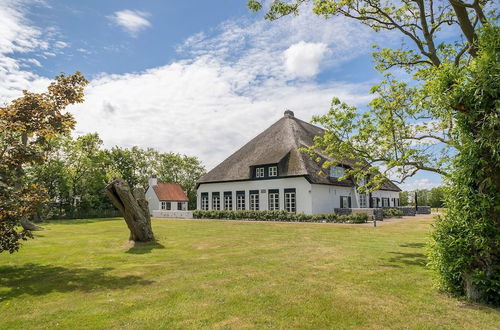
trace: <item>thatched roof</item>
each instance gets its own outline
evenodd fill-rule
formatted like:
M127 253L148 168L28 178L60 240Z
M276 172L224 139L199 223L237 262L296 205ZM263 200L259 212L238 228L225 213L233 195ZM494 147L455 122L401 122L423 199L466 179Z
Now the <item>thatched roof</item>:
M306 153L300 152L299 149L313 145L314 136L320 136L324 135L324 130L294 117L293 112L287 110L283 117L207 173L197 183L201 183L248 180L252 178L251 167L259 165L279 164L280 170L280 177L286 177L305 176L311 183L344 186L354 186L354 182L349 179L341 181L331 178L325 170ZM398 187L388 180L381 189L400 191ZM352 166L354 162L346 158L342 165Z

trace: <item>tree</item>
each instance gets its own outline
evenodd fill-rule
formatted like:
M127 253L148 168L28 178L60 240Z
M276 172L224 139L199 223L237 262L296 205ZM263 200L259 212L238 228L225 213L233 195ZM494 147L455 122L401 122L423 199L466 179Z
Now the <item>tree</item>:
M378 48L374 55L377 69L384 75L384 80L371 89L376 96L370 104L369 110L363 113L335 98L327 115L314 117L314 120L327 128L324 137L315 139L315 145L308 150L314 157L318 150L330 156L331 161L323 163L325 167L342 162L343 157L358 159L354 167L347 171L344 178L368 179L360 191L377 189L388 174L394 172L401 182L422 170L438 173L448 181L451 187L448 196L449 211L442 221L438 221L433 241L432 267L438 272L441 287L456 294L464 294L473 299L497 303L500 296L499 240L499 188L500 163L498 149L499 133L498 98L498 48L499 33L494 12L486 13L485 9L494 3L488 0L467 2L459 0L438 1L406 0L396 2L380 0L315 0L313 4L313 12L326 18L339 15L355 20L377 31L390 30L399 32L407 44L397 49ZM272 20L291 14L298 15L301 5L313 2L308 0L283 1L277 0L271 3L265 18ZM392 69L402 69L412 77L412 82L400 81L392 75ZM455 38L443 37L440 33L444 25L455 29ZM253 11L264 8L260 1L248 0L248 5Z
M428 205L429 205L434 208L439 208L444 207L445 193L445 188L442 186L438 186L429 190Z
M154 241L154 237L152 229L150 216L147 202L144 195L144 189L139 187L133 188L133 194L127 182L121 178L117 178L110 183L106 188L106 192L108 196L117 209L121 212L130 231L129 241L144 242Z
M71 104L83 102L83 87L88 83L78 71L75 75L66 76L62 73L49 85L47 93L33 93L23 90L23 96L13 101L9 105L0 108L0 252L4 251L15 252L20 248L20 241L33 237L30 230L36 228L27 220L35 213L37 208L45 199L45 189L38 184L28 184L26 179L25 170L27 166L43 163L46 159L47 153L51 148L50 140L59 134L66 134L74 127L75 121L70 113L63 113L64 109ZM22 224L24 229L18 229Z
M180 185L185 192L189 199L189 209L196 209L196 183L205 172L205 168L201 164L197 157L191 157L184 155L169 153L163 153L165 154L160 154L157 163L156 172L160 181L176 183Z

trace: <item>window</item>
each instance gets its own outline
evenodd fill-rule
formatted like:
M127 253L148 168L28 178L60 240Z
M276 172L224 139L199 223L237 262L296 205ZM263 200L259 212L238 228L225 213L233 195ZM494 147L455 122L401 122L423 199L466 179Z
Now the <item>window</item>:
M273 166L269 167L269 176L272 177L276 177L278 174L278 170L277 166Z
M363 193L359 195L359 202L360 208L366 208L367 206L367 197L365 193Z
M178 202L177 205L177 210L182 210L182 207L183 203L182 202Z
M161 209L164 210L171 210L171 202L163 201L161 203Z
M268 209L271 210L278 210L280 209L279 202L279 190L271 190L270 188L268 196L268 204L269 202Z
M245 192L243 191L237 191L236 194L236 206L237 210L245 210Z
M395 206L399 206L400 205L399 198L395 198Z
M232 205L232 192L224 192L224 209L227 210L232 210L233 206Z
M345 169L343 167L337 166L332 166L330 169L330 177L334 178L338 178L342 177L345 173Z
M254 211L259 210L259 194L258 190L256 191L250 191L250 210Z
M201 210L208 210L209 208L209 206L208 193L202 193L201 196Z
M220 210L220 196L219 192L213 192L212 195L212 210Z
M376 197L372 197L372 208L379 208L380 206L380 199Z
M365 186L366 184L366 177L361 177L363 178L358 179L358 186Z
M263 178L264 176L264 170L266 170L262 167L258 168L256 168L256 178Z
M389 202L389 198L382 198L382 207L388 207L390 206Z
M296 193L295 189L285 189L284 193L285 209L286 211L294 213L296 212Z
M351 197L349 196L340 196L340 208L351 208Z

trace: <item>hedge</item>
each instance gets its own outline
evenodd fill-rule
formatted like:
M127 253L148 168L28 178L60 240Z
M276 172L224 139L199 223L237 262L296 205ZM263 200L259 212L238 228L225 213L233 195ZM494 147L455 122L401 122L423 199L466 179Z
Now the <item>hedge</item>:
M384 208L383 210L383 214L384 218L396 217L400 217L403 216L403 211L395 208Z
M213 219L244 220L269 221L296 222L316 222L339 223L366 223L368 219L368 214L364 213L357 213L349 215L338 215L334 213L329 213L313 215L307 215L303 213L297 214L281 210L282 211L251 211L243 210L239 211L219 210L196 210L192 212L195 219Z

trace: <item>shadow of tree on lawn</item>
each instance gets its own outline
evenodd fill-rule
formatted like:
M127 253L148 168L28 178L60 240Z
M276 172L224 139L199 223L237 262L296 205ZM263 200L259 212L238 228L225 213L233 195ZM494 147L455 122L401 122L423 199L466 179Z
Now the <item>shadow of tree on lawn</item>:
M154 249L165 249L165 246L164 246L156 241L152 242L143 242L145 243L139 242L135 242L133 246L128 250L127 249L126 253L133 254L144 254L149 253Z
M424 243L408 243L400 245L400 247L417 248L422 248L426 246L426 244Z
M81 268L69 268L58 266L42 265L29 263L18 266L0 266L0 302L25 294L35 296L39 296L48 294L52 292L69 292L74 291L89 292L110 289L121 289L135 285L151 285L153 281L144 280L140 277L131 275L123 277L105 274L114 268L102 268L93 269ZM9 289L6 293L5 288Z
M426 257L424 254L420 253L416 253L396 252L388 252L395 255L394 257L388 259L389 262L398 264L411 265L422 266L423 268L426 264Z

